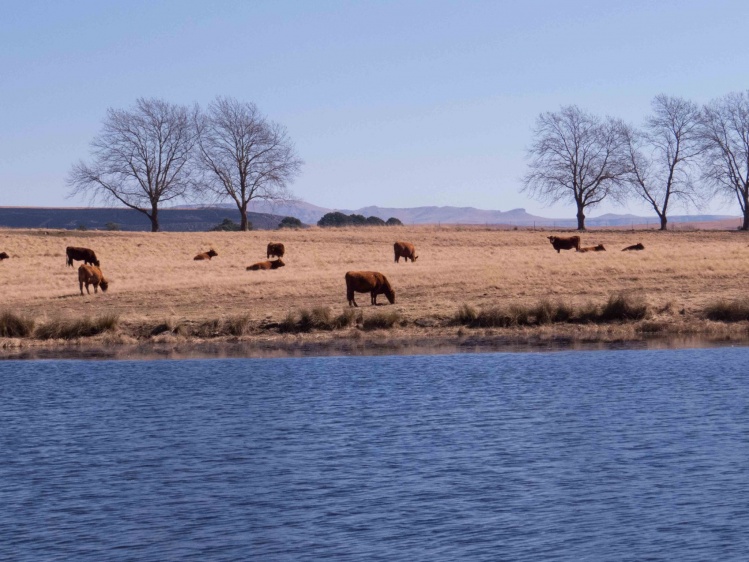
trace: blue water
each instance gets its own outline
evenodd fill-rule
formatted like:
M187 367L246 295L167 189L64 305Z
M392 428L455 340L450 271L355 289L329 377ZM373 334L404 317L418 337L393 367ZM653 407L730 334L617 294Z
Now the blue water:
M287 359L116 362L52 361L0 362L0 560L592 560L746 560L749 555L749 349L672 350Z

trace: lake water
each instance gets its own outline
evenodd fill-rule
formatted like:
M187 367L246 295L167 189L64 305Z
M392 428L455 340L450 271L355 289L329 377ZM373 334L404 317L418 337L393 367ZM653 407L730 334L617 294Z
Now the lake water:
M476 354L470 355L118 362L112 361L0 361L0 560L426 560L747 560L749 544L749 348L691 350Z

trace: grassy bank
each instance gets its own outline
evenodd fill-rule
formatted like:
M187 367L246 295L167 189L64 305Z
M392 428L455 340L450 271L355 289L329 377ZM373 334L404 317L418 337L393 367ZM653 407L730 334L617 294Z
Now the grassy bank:
M608 251L591 253L554 252L546 237L553 232L428 226L399 228L311 229L296 231L235 233L145 233L0 230L0 249L15 257L0 263L0 286L4 290L0 308L0 346L64 346L85 340L123 343L212 340L293 342L348 339L362 341L473 338L616 340L675 334L704 334L710 337L745 337L749 323L749 305L742 282L749 273L749 236L738 232L596 231L582 234L584 245L604 244ZM395 305L348 309L343 276L347 270L381 270L397 292ZM110 285L109 292L80 296L76 269L66 267L64 252L67 245L94 248ZM264 258L268 241L284 242L286 267L273 271L247 272L245 266ZM414 263L394 263L392 245L396 239L414 242L420 259ZM219 255L211 261L194 262L192 256L213 247ZM646 246L643 252L620 252L621 248L640 241Z

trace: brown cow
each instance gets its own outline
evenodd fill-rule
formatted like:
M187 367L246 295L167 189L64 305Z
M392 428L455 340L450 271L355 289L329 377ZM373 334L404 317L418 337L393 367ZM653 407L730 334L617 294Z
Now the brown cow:
M85 283L87 293L90 295L89 284L92 284L97 294L99 285L104 293L108 288L108 282L104 277L99 267L87 265L84 264L79 267L78 272L79 283L81 295L83 295L83 287Z
M245 268L247 271L254 270L270 270L279 268L285 266L285 263L280 259L259 262Z
M0 261L7 259L9 259L9 255L5 252L0 252Z
M579 252L580 246L580 236L563 237L553 236L548 236L549 241L553 246L555 250L559 253L561 249L569 250L574 248Z
M267 258L275 257L282 258L285 252L285 248L283 243L276 243L270 242L267 246Z
M369 292L371 296L371 304L376 305L376 298L378 294L384 294L390 303L394 305L395 299L395 293L385 276L381 273L372 271L350 271L345 274L347 293L347 298L350 306L358 307L354 297L354 292Z
M93 250L81 247L66 247L66 257L67 255L66 265L74 267L73 260L83 261L85 264L100 267L100 263Z
M216 257L218 254L212 249L211 248L208 252L202 253L199 254L194 257L194 260L211 260L212 257Z
M415 252L415 248L413 244L406 242L402 242L398 241L394 243L394 251L395 261L397 264L402 256L407 263L409 257L413 263L418 257Z
M635 251L644 250L645 248L643 244L641 243L637 243L639 244L632 245L624 248L622 251Z
M596 246L584 247L579 249L578 251L581 252L593 252L606 251L606 250L603 244L600 244Z

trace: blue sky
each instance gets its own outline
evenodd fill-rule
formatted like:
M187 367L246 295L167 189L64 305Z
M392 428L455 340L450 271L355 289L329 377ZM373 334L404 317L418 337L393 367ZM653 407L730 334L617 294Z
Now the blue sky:
M286 126L306 166L291 189L304 200L327 207L454 205L507 210L520 207L545 216L569 216L571 205L544 206L518 192L533 124L539 113L574 103L590 111L639 123L648 112L651 99L660 92L685 97L699 103L748 87L745 26L749 18L749 3L734 1L676 1L338 2L210 2L185 0L170 2L6 2L0 29L0 205L72 206L86 202L66 197L65 179L74 162L88 158L90 140L96 135L108 107L129 108L138 97L159 97L177 103L206 105L218 94L256 103L265 114ZM633 202L626 207L604 206L591 214L647 210ZM736 206L730 203L709 210L735 214Z

